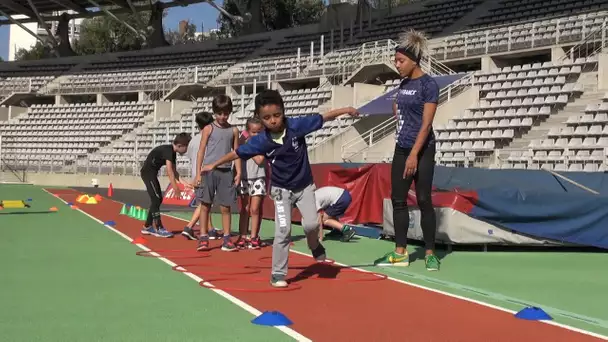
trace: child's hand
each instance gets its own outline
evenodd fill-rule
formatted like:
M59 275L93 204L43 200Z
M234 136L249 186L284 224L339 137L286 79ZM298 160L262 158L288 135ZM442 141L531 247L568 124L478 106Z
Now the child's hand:
M357 109L353 107L348 107L346 108L345 109L345 114L347 114L351 116L351 117L355 117L359 116L359 113Z
M241 175L238 173L236 173L234 179L234 186L237 187L240 185Z
M201 170L201 173L205 172L209 172L213 170L213 166L211 165L204 165ZM199 175L197 179L201 177Z
M173 185L174 195L173 197L177 198L181 197L181 190L178 185Z

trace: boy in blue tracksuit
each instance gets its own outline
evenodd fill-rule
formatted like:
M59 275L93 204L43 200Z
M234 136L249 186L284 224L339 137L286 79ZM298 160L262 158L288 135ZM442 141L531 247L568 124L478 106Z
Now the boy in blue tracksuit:
M284 104L281 96L276 90L264 90L257 95L254 102L254 114L261 119L265 129L263 133L251 138L246 144L242 145L236 150L227 154L214 163L204 167L202 172L212 171L216 166L239 158L247 160L257 155L265 155L271 167L271 189L270 194L275 203L275 233L273 247L271 285L275 287L288 287L285 279L288 269L289 248L291 231L291 213L294 203L298 208L302 216L302 225L306 235L308 246L311 250L314 258L319 262L323 262L326 257L324 248L318 239L319 218L315 197L315 187L307 152L306 135L322 128L323 123L344 114L358 116L357 110L351 107L332 110L322 115L318 114L295 118L287 118L284 114Z

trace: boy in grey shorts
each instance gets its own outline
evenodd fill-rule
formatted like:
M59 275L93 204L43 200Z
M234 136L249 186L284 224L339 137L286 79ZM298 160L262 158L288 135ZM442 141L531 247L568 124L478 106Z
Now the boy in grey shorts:
M288 287L286 279L288 270L289 248L291 232L291 213L293 205L297 206L302 216L302 222L308 245L316 261L323 262L326 258L325 249L318 239L319 217L315 199L315 187L307 152L306 135L322 128L324 121L332 120L342 114L357 115L357 110L351 107L333 110L322 115L318 114L295 118L287 118L284 114L285 107L280 94L274 90L264 90L257 95L254 101L254 114L261 119L265 129L263 133L253 137L247 142L218 160L214 163L205 165L202 171L209 171L224 163L240 158L246 160L258 155L265 155L271 168L271 197L275 203L275 230L272 257L272 266L271 285L275 287Z
M223 237L222 251L237 251L236 247L230 238L231 216L231 205L236 202L236 186L240 183L241 165L241 160L235 160L235 170L234 174L231 161L219 163L212 172L202 173L202 167L216 162L225 154L238 148L238 141L239 133L238 129L227 122L233 107L230 97L223 95L218 95L213 100L212 105L215 121L203 129L201 136L201 142L197 157L197 178L195 182L200 187L196 192L197 199L201 204L201 212L199 220L200 232L197 249L199 251L209 250L209 233L208 220L210 213L210 208L215 199L219 203L222 217Z
M196 177L197 167L196 163L197 161L197 156L200 145L202 132L206 126L210 125L214 121L213 114L208 112L200 112L195 115L195 121L199 129L199 133L192 138L188 146L187 156L190 160L191 168L192 186L194 187L195 197L197 201L195 210L189 223L184 228L181 234L183 236L190 240L197 240L193 228L199 220L200 216L201 204L200 197L202 188L194 183ZM211 216L209 216L208 225L208 230L210 239L215 239L220 238L222 234L218 234L212 225Z

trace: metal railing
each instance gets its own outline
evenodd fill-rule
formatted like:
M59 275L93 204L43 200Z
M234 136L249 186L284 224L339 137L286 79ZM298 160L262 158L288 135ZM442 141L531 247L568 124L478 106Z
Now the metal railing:
M348 80L357 70L366 65L385 63L392 66L394 58L394 49L398 44L389 38L388 40L378 41L363 44L348 60L341 61L332 73L326 76L327 80L320 86L323 87L333 84L342 84ZM421 66L424 72L433 76L455 74L455 72L445 65L431 56L427 55L421 60Z
M456 59L495 53L500 53L538 48L548 46L575 44L585 41L590 34L589 29L584 20L582 26L578 27L580 32L566 35L561 32L559 28L561 23L566 23L575 22L581 20L578 16L565 19L556 19L546 23L536 21L527 23L532 25L529 29L529 38L522 41L520 36L513 36L513 24L493 27L491 29L464 31L448 37L441 41L433 40L430 45L431 55L440 60ZM555 37L550 39L544 37L547 31L538 28L555 27ZM608 19L608 12L603 11L590 18L602 18L604 22ZM508 34L506 38L496 33L501 27L505 28ZM450 44L450 42L462 40L463 44ZM447 51L455 47L462 47L454 51ZM577 29L577 27L570 27L569 30ZM474 42L469 41L473 38L475 38ZM596 26L592 23L591 27Z
M16 78L9 80L3 80L4 84L0 88L0 96L9 96L14 93L27 93L31 92L32 88L32 78L24 78L18 77L20 78Z
M157 69L135 69L107 72L108 73L99 72L69 75L69 74L61 75L38 90L38 93L50 95L61 94L132 91L152 91L150 92L168 91L178 85L189 83L206 83L229 66L222 64L215 65L196 65ZM82 80L86 81L88 76L100 79L110 77L107 75L118 74L129 74L133 74L133 77L121 77L118 84L109 82L105 83L101 81L97 84L92 84L89 82L83 82L83 84L75 84L74 81ZM142 75L138 78L137 73L159 73L162 72L163 80L159 82L158 80L152 81ZM206 70L212 69L210 73L206 78L201 75L203 68ZM70 77L76 77L71 80Z

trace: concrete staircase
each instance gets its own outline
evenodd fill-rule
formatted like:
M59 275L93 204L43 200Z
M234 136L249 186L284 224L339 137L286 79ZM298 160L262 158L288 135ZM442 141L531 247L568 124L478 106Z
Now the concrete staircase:
M600 102L606 92L595 90L593 91L587 91L582 94L582 96L569 103L561 110L557 113L552 115L538 126L534 126L525 134L521 137L514 139L506 149L526 149L532 140L543 139L552 128L564 126L568 119L573 116L579 116L583 114L586 107L589 104Z
M556 113L551 115L543 122L537 126L533 126L529 131L518 138L515 138L504 150L519 150L527 148L532 140L543 139L552 128L563 126L571 116L579 116L583 114L586 107L590 104L600 102L606 92L598 90L597 72L583 72L576 82L583 87L583 92L580 97L573 99L563 108Z

